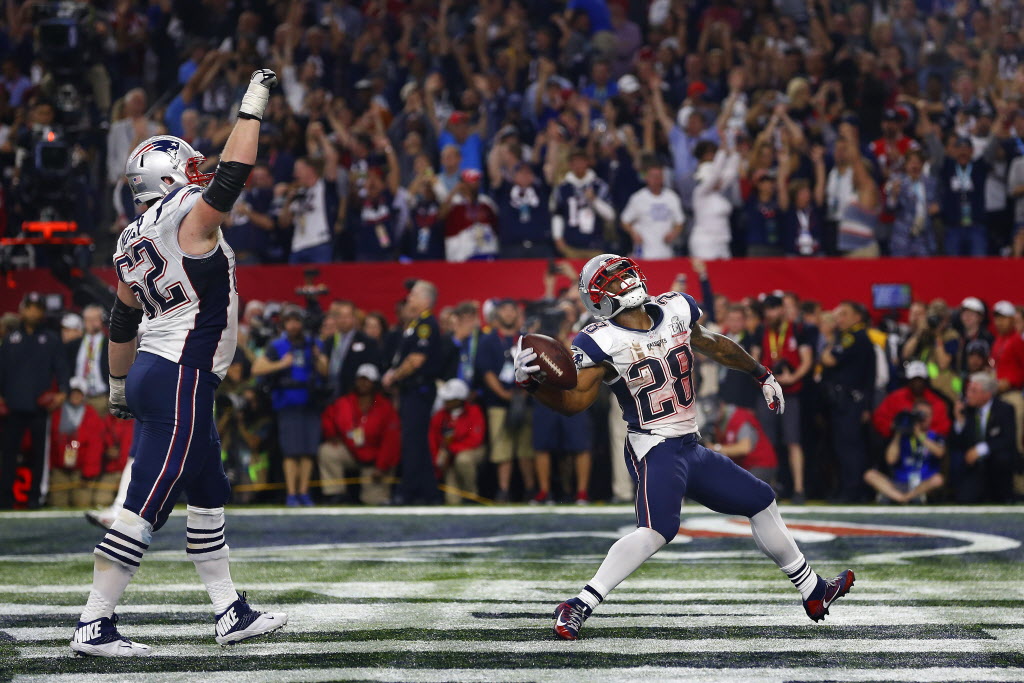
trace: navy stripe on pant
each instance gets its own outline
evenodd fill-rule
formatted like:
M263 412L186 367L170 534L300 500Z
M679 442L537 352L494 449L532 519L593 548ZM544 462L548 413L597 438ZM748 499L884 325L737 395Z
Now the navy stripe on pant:
M668 438L650 450L642 459L637 457L627 439L625 453L628 468L637 484L636 503L637 526L651 528L670 541L678 532L680 524L680 509L684 498L689 498L713 510L724 514L750 517L768 507L774 500L774 492L770 486L758 479L725 456L710 450L699 444L695 433L681 437Z
M134 460L131 479L124 507L152 524L155 531L163 525L181 494L185 492L191 505L210 508L221 507L227 502L231 490L221 463L220 442L214 419L214 394L220 380L214 373L181 365L149 353L140 353L129 373L126 385L127 402L137 422L132 449Z

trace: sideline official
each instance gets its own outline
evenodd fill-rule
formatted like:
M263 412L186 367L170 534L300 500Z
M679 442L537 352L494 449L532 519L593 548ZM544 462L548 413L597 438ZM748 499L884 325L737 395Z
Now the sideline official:
M9 509L14 505L13 488L16 466L22 440L27 430L31 434L32 450L30 463L31 477L28 508L40 508L45 490L43 485L46 474L46 452L49 412L61 406L68 390L69 370L60 332L44 327L45 313L43 298L37 291L25 295L20 310L21 325L4 337L0 352L0 407L8 413L3 434L3 458L0 467L0 509Z
M406 299L403 318L409 321L404 330L390 368L383 377L383 384L386 389L398 388L401 429L401 482L398 488L397 502L405 504L434 504L441 502L428 441L429 426L436 394L436 382L441 364L441 333L436 319L431 312L437 301L437 288L431 283L420 279L412 287Z

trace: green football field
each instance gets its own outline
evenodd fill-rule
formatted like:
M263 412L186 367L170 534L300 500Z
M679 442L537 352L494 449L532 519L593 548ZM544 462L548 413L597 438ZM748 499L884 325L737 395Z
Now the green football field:
M1024 508L783 507L783 513L814 569L829 576L852 566L857 582L822 624L809 621L788 579L756 550L745 519L727 518L690 504L684 508L681 535L613 593L586 624L580 642L553 639L551 610L591 577L610 544L633 526L630 506L538 507L230 509L227 530L236 584L256 607L288 612L288 627L268 637L223 649L213 641L214 624L207 597L184 553L184 511L178 509L153 543L119 609L121 633L154 647L153 657L119 661L73 657L68 644L91 581L91 548L102 535L76 512L0 513L0 681L311 681L315 680L416 681L694 680L701 681L1024 681Z

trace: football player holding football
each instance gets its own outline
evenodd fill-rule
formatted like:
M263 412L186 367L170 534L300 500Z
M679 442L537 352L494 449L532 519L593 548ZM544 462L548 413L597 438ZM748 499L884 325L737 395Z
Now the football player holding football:
M580 273L578 287L583 303L598 321L586 326L575 338L572 351L579 375L576 388L565 391L541 383L534 350L520 346L515 361L516 381L548 407L570 416L585 410L597 399L601 382L607 383L619 402L628 427L624 458L637 485L635 504L637 529L613 544L600 568L578 595L556 606L554 635L565 640L577 640L583 623L611 591L676 535L680 527L680 508L685 497L720 513L749 517L754 542L791 580L801 594L806 613L814 622L823 619L832 604L852 588L855 573L849 569L827 581L812 571L779 514L773 490L730 459L700 445L692 375L694 350L729 368L749 373L760 385L769 409L781 414L784 409L784 394L774 375L729 338L709 331L698 323L702 311L689 294L672 292L650 298L644 275L634 260L606 253L589 260Z
M278 629L288 623L286 614L254 611L235 589L230 574L224 512L230 489L221 461L220 443L213 417L214 394L236 351L238 302L234 255L219 227L237 199L255 163L260 123L277 75L263 68L253 73L215 173L206 175L198 170L204 158L178 137L162 135L144 140L127 159L125 176L136 203L148 207L119 237L113 259L119 282L110 322L110 410L116 417L137 419L132 449L134 461L123 507L95 549L93 586L70 645L75 654L99 656L138 656L152 653L148 646L128 640L117 631L114 610L152 541L152 534L163 526L180 495L187 492L186 549L213 603L216 642L224 646ZM137 345L138 330L144 314L147 319L146 333Z

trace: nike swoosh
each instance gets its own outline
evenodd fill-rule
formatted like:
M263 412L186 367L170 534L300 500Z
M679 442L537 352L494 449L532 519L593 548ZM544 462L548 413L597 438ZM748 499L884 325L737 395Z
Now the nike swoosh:
M562 626L566 626L568 622L564 621L563 616L561 615L560 614L556 621L556 627Z

